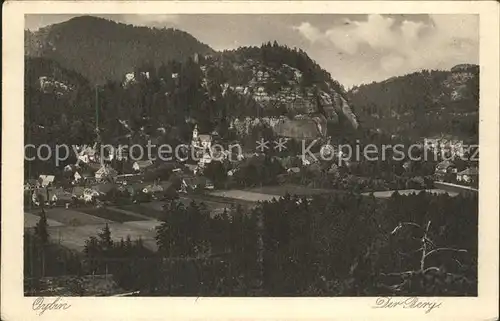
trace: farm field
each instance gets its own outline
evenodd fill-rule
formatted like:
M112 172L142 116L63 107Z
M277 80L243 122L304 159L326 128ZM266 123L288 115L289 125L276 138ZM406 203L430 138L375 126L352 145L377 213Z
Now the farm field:
M125 211L137 213L143 216L144 216L157 220L161 220L164 215L163 211L157 210L158 204L152 205L153 201L152 203L134 204L129 205L117 206L117 208Z
M163 205L167 203L163 201L153 201L151 202L143 203L139 204L140 206L160 212L164 211L163 210Z
M155 231L156 228L162 224L162 222L160 221L153 220L150 220L146 221L132 221L123 223L123 224L132 228L142 229L145 230L151 231Z
M109 208L104 208L91 208L81 209L80 211L85 213L91 215L112 221L121 223L131 221L140 221L144 219L137 216L130 215L122 212L115 211Z
M26 213L24 213L24 227L26 228L30 228L35 227L39 220L39 216L34 214ZM47 222L48 226L61 226L65 224L63 224L57 221L51 219L47 219Z
M157 226L161 224L161 220L165 214L162 207L166 202L155 201L146 203L97 208L88 206L76 208L52 208L44 209L48 220L49 230L52 240L67 248L80 251L84 249L85 243L91 236L96 236L107 223L111 231L112 238L117 241L129 237L133 240L140 238L147 247L153 250L157 248L155 239ZM240 204L244 206L253 206L257 201L278 198L280 196L237 190L217 192L212 195L207 194L199 195L189 195L181 196L179 200L187 207L193 200L197 203L204 203L210 211L212 216L223 212L224 208L228 209L233 205ZM25 227L34 227L39 220L39 209L27 210L24 215Z
M282 196L279 195L267 194L257 192L253 192L245 190L227 190L223 191L217 191L209 193L209 195L216 196L238 200L248 201L253 202L266 201L270 201L273 199L278 199Z
M283 196L287 194L301 196L305 196L325 194L331 194L340 192L340 191L325 189L315 188L311 188L301 185L286 184L282 185L278 185L258 187L246 189L246 191L257 193L267 194L274 195Z
M97 235L107 223L111 231L113 240L118 241L125 239L129 236L133 240L141 238L145 246L153 250L157 249L155 238L156 232L155 227L162 223L156 220L150 220L146 217L142 217L133 213L111 208L98 208L86 207L84 208L69 209L63 208L50 208L45 210L50 238L55 242L69 249L80 251L84 250L85 242L89 237ZM34 226L38 223L40 210L33 209L24 213L24 218L25 228L29 228Z
M65 226L49 227L49 232L53 240L59 242L66 247L70 249L81 251L84 250L85 242L89 237L97 235L105 225L101 224L99 225L73 226ZM131 240L135 240L141 238L145 246L153 250L157 249L156 243L154 238L155 236L155 231L119 223L108 223L111 233L112 239L117 242L130 236Z

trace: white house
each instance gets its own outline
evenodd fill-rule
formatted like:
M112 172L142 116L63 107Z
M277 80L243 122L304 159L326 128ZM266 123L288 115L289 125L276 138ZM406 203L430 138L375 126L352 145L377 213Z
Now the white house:
M196 124L195 126L192 135L192 143L191 141L192 146L196 148L209 149L211 148L212 140L212 136L207 134L199 134L198 129Z
M85 202L90 202L94 199L100 195L99 192L93 189L89 188L85 188L83 192L83 198Z
M114 178L118 175L117 171L110 167L111 166L104 165L95 173L95 177L97 180L101 180L107 178Z
M40 204L40 200L39 202L38 196L36 190L33 190L32 197L32 201L34 205L39 206Z
M149 167L153 165L153 162L150 160L146 160L144 161L136 161L132 166L132 168L136 171L140 171L144 170Z
M82 177L79 172L75 172L73 176L74 178L73 182L74 181L75 182L79 182L82 178Z
M46 187L54 182L55 176L53 175L40 175L39 178L40 184L42 187Z

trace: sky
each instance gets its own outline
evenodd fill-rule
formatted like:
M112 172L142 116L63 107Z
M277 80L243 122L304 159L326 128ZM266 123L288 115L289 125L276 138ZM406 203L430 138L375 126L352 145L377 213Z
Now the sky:
M96 15L104 18L128 24L161 28L170 27L186 31L216 50L232 49L242 46L252 46L275 40L281 44L303 49L314 60L337 80L347 88L364 83L379 81L424 69L448 69L460 63L479 63L479 15L453 15L449 14L431 15L399 15L359 14L354 15L336 14L280 14L276 15L250 14L243 15L229 14L212 14L146 15L118 14L116 15ZM34 30L51 24L63 22L78 15L25 15L25 29Z

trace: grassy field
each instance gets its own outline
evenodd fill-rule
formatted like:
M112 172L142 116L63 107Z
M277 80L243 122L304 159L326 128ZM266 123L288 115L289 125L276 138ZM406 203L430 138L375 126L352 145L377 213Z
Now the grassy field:
M38 215L28 213L24 213L24 228L30 228L35 227L38 222L40 218ZM47 222L48 226L61 226L65 224L63 224L57 221L51 219L47 219Z
M161 221L153 220L150 220L146 221L135 221L127 222L123 223L123 224L132 228L146 230L151 231L155 231L156 228L162 224L162 222Z
M268 194L256 192L253 192L245 190L227 190L223 191L216 191L209 193L209 195L218 196L231 199L248 201L253 202L266 201L270 201L273 199L278 199L282 196L278 195Z
M121 209L126 211L133 212L152 218L157 220L161 220L163 218L164 214L163 212L156 209L152 206L147 207L149 203L145 203L143 204L134 204L121 206L117 206L117 208Z
M80 251L84 249L85 241L92 236L96 236L103 228L104 224L98 225L74 226L68 226L50 227L49 232L53 241L55 242L59 242L67 248ZM111 232L111 236L114 241L119 241L123 238L126 239L128 235L133 240L141 238L146 246L152 250L156 250L156 243L154 238L156 234L155 231L119 223L108 223Z
M47 216L49 235L53 242L58 243L69 249L80 251L84 249L85 241L92 236L97 236L107 222L111 231L112 237L116 242L125 239L129 236L133 240L141 238L146 246L152 250L156 250L157 246L154 238L156 234L155 227L162 223L156 220L149 220L133 213L121 212L115 209L109 208L100 208L87 207L83 208L72 209L60 208L51 208L45 210ZM30 212L24 212L24 218L25 228L29 228L35 226L39 220L39 216L40 210L33 210ZM149 213L154 210L138 207Z
M81 209L80 211L88 214L91 215L112 221L121 223L131 221L140 221L144 219L136 216L130 215L120 212L114 211L108 208L104 208L100 207L102 208L91 208Z
M289 184L285 184L283 185L266 186L246 189L246 191L257 193L268 194L272 195L283 196L287 194L301 196L307 196L325 194L331 194L339 192L335 190L322 189L316 188L310 188L305 186Z
M111 221L106 219L84 213L80 208L76 209L54 208L44 210L48 219L56 221L61 223L65 225L71 225L75 226L103 224ZM34 210L29 213L39 216L40 212L39 210Z

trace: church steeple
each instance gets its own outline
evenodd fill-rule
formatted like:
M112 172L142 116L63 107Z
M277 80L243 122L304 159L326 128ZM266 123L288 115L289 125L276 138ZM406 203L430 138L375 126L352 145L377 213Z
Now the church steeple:
M193 140L197 140L198 138L198 128L196 124L193 130L192 137Z

